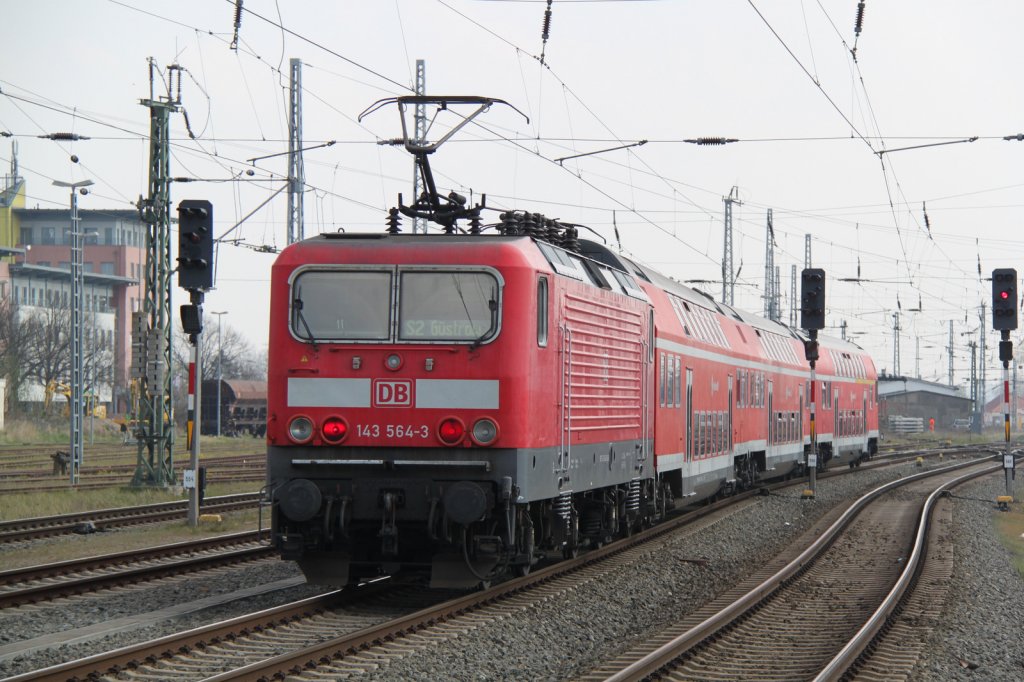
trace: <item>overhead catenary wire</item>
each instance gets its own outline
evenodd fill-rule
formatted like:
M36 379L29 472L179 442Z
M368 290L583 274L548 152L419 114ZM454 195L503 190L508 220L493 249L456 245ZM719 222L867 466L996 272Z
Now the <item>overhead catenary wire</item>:
M900 202L901 201L894 201L890 203L892 204L890 205L894 205L898 207L903 206L907 206L908 202L904 201ZM646 211L644 208L640 207L640 210L648 213L650 215L654 215L655 213L656 212L648 210ZM550 151L551 150L547 150L547 155L551 157ZM676 188L672 188L672 193L674 193ZM657 175L652 174L652 177L657 177ZM916 202L915 204L915 209L916 207ZM461 140L458 142L462 142ZM614 210L616 209L612 209L610 210ZM269 64L268 67L270 66Z

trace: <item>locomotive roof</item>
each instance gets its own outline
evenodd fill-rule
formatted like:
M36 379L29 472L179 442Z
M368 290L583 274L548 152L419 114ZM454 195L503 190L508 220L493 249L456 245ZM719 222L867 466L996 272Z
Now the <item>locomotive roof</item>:
M791 336L801 341L805 341L808 335L804 331L719 302L704 292L685 285L650 268L611 250L604 244L581 238L579 242L581 256L633 275L691 303L732 318L754 328L784 336ZM526 235L504 235L493 233L478 235L464 233L442 234L426 234L374 232L336 232L320 234L309 238L300 243L329 242L390 241L414 244L435 244L439 243L478 244L483 240L510 243L527 240L538 241ZM863 352L857 344L822 334L819 338L823 346Z
M456 243L470 243L479 244L481 239L503 242L511 242L528 239L525 235L509 236L492 233L493 234L476 235L461 233L445 234L431 233L433 234L409 233L392 234L385 232L354 232L350 233L336 232L334 233L322 233L304 240L304 242L345 241L397 241L413 243L431 243L435 244L439 242Z

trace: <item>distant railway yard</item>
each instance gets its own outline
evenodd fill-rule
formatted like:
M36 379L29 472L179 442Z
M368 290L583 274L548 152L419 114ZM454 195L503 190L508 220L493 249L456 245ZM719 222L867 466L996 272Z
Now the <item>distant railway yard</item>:
M199 529L187 528L183 501L120 490L130 478L134 449L117 444L87 449L78 492L51 471L53 446L0 448L0 493L6 501L32 496L61 514L16 518L5 510L0 527L0 678L27 679L239 679L502 680L767 679L1023 679L1024 659L1017 620L1024 609L1024 523L1019 501L1002 513L994 502L1004 491L1000 446L918 443L892 449L857 467L839 467L818 476L814 498L804 498L805 480L782 481L691 509L622 540L583 549L577 558L547 557L526 575L471 591L432 590L402 574L339 590L307 584L295 565L277 558L258 528L267 518L258 493L262 479L261 443L242 439L205 445L210 485Z

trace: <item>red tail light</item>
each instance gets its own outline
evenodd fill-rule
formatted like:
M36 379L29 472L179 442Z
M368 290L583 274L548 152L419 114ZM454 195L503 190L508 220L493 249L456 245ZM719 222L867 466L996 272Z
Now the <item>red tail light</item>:
M348 428L344 420L338 417L329 417L324 422L321 428L321 432L324 440L333 443L339 443L347 436Z
M454 445L460 442L463 438L465 434L465 426L461 421L455 418L446 418L440 422L438 429L438 435L441 441L448 445Z

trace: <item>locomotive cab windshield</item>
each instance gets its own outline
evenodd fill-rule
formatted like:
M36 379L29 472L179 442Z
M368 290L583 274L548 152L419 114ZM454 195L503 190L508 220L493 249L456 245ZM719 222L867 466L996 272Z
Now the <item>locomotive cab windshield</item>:
M500 330L500 295L503 282L500 274L489 268L480 270L405 268L381 269L305 269L296 274L292 283L291 333L299 340L389 343L469 343L476 346L492 341Z

